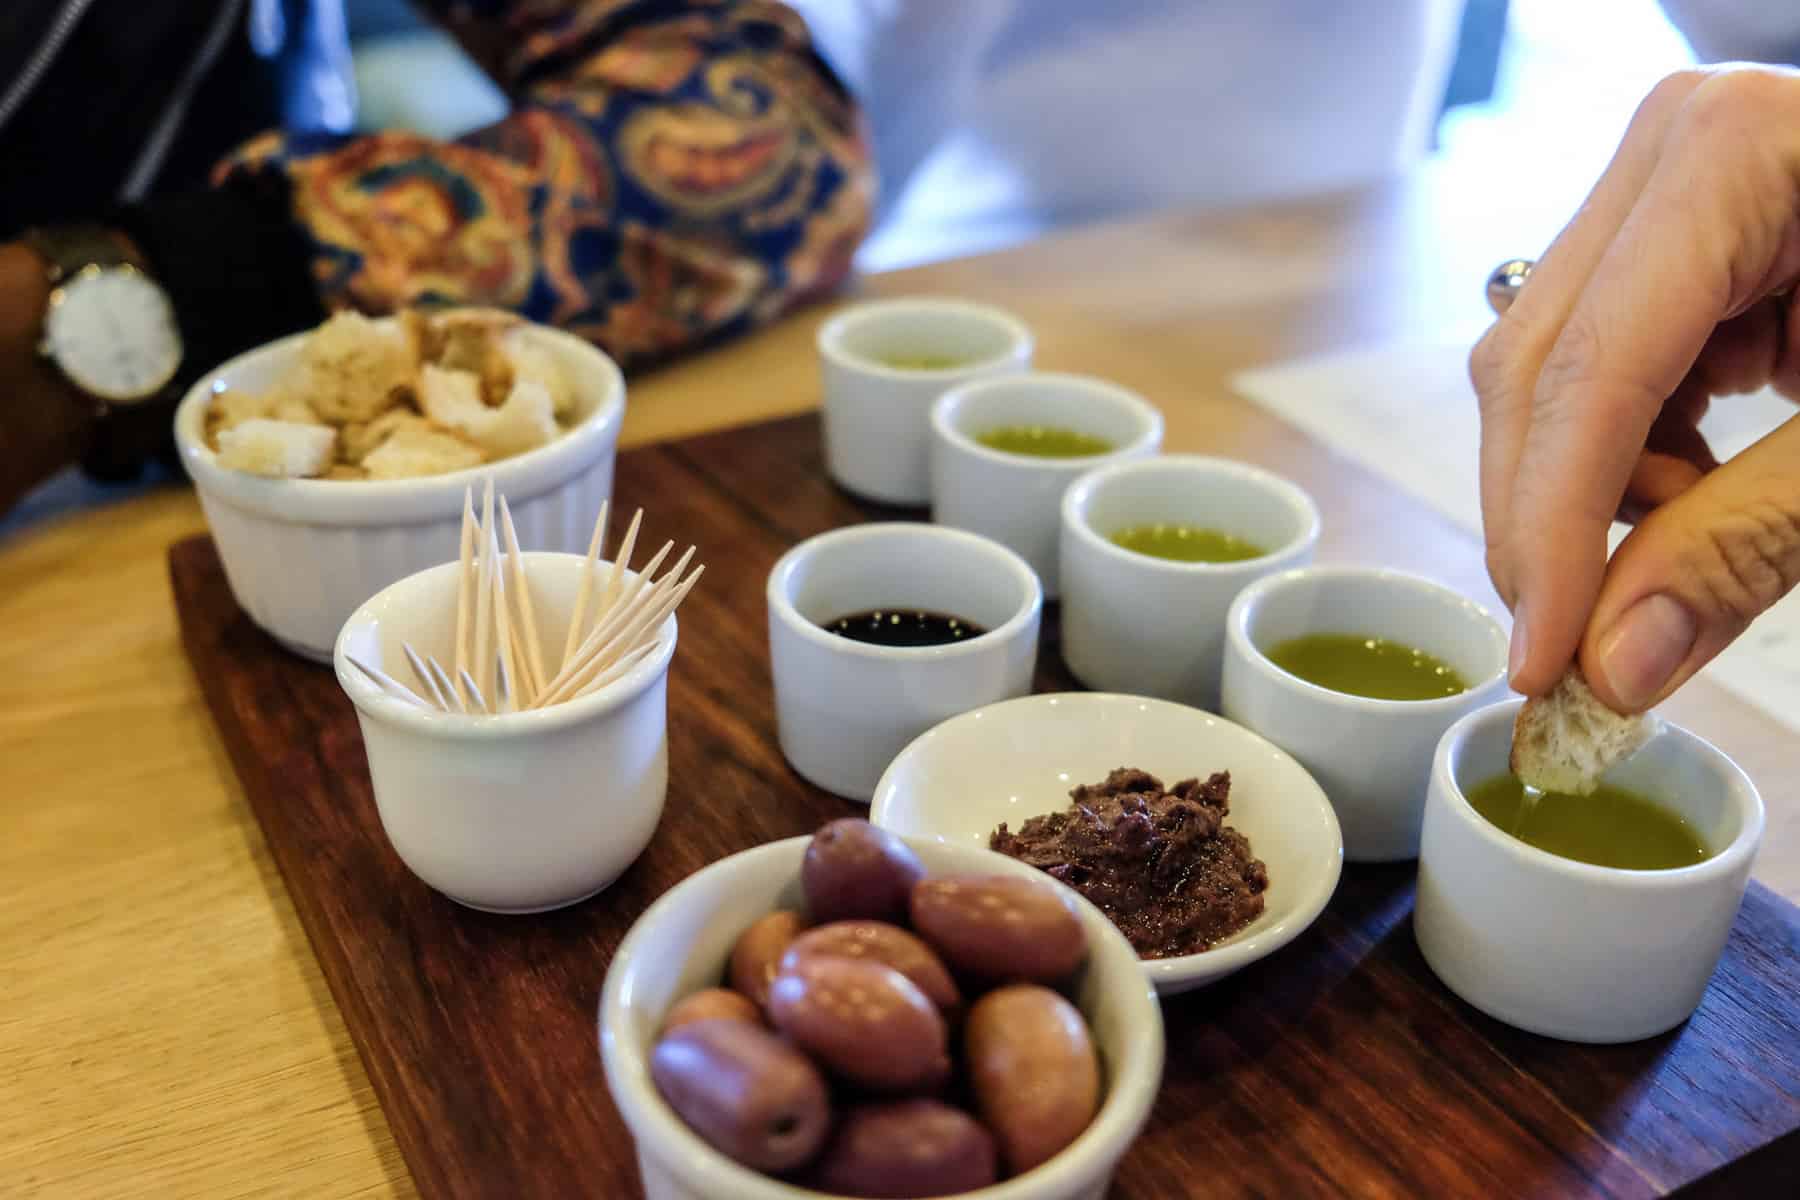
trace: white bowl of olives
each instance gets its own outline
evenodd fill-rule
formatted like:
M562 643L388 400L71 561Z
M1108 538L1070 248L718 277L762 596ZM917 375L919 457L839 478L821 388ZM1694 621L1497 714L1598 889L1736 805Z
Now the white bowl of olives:
M1164 1053L1160 1010L1129 943L1094 906L1026 866L984 849L903 840L863 821L845 819L819 832L742 852L697 872L647 910L620 945L606 979L599 1015L602 1056L611 1093L635 1139L646 1200L792 1200L820 1196L953 1196L979 1200L1098 1200L1148 1115L1160 1082Z

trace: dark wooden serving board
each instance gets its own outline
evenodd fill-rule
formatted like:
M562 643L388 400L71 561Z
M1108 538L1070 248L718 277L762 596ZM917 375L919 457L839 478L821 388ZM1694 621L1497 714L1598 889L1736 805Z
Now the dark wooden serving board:
M670 688L671 783L666 816L647 852L609 891L570 910L531 918L480 915L437 895L412 876L388 847L377 820L355 717L329 669L292 658L256 629L234 604L210 540L194 539L171 549L171 570L186 646L237 770L414 1177L427 1196L629 1197L640 1194L632 1142L607 1094L595 1039L596 1004L610 953L651 900L707 862L858 810L811 787L788 770L776 744L762 595L766 571L793 542L830 527L889 515L863 508L825 482L815 418L802 418L629 451L618 458L617 501L647 509L650 545L669 537L698 544L709 574L686 604ZM1411 869L1351 867L1317 925L1280 953L1216 986L1165 1003L1169 1060L1151 1123L1117 1174L1116 1196L1651 1196L1685 1186L1720 1196L1800 1195L1800 911L1753 884L1717 975L1697 1015L1673 1034L1631 1046L1582 1048L1517 1032L1480 1015L1439 986L1410 934ZM1050 622L1040 665L1040 688L1068 687Z

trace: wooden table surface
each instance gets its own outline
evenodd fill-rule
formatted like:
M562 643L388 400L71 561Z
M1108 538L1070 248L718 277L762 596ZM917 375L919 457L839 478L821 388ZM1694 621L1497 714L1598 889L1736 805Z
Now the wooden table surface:
M0 862L0 1193L95 1196L412 1195L413 1187L181 653L166 575L166 547L204 525L191 493L170 489L15 529L0 542L0 755L5 821ZM1482 320L1481 278L1496 260L1538 250L1579 198L1580 180L1520 197L1493 185L1505 166L1490 176L1432 171L1387 186L1241 214L1160 216L1058 237L999 254L876 277L862 283L863 294L949 293L999 303L1019 313L1038 333L1040 366L1101 374L1144 393L1165 411L1169 449L1218 453L1257 462L1305 482L1326 516L1320 559L1372 561L1427 573L1494 604L1478 543L1468 533L1228 392L1226 377L1242 367L1382 339L1476 329ZM804 411L819 400L811 337L828 310L818 308L747 341L631 383L625 445ZM1723 746L1757 779L1771 812L1757 877L1791 899L1800 899L1800 780L1792 736L1757 711L1701 680L1665 707L1665 713Z

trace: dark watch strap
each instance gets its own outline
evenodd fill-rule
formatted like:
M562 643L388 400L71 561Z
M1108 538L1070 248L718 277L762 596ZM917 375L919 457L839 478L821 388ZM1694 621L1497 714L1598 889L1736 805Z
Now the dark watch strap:
M141 267L127 252L125 243L119 235L103 226L88 224L73 224L27 229L20 239L47 262L52 286L57 285L89 265L112 266L128 264Z

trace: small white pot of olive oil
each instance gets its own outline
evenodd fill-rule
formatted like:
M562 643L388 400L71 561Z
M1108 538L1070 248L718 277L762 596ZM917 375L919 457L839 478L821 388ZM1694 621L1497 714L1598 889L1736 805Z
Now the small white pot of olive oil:
M1447 731L1435 756L1425 816L1414 929L1427 964L1454 993L1497 1020L1546 1036L1588 1043L1628 1042L1657 1035L1682 1022L1700 1005L1733 925L1764 828L1763 802L1747 774L1719 750L1686 730L1667 724L1645 747L1608 774L1599 793L1586 797L1545 794L1527 801L1506 768L1519 700L1476 710Z

